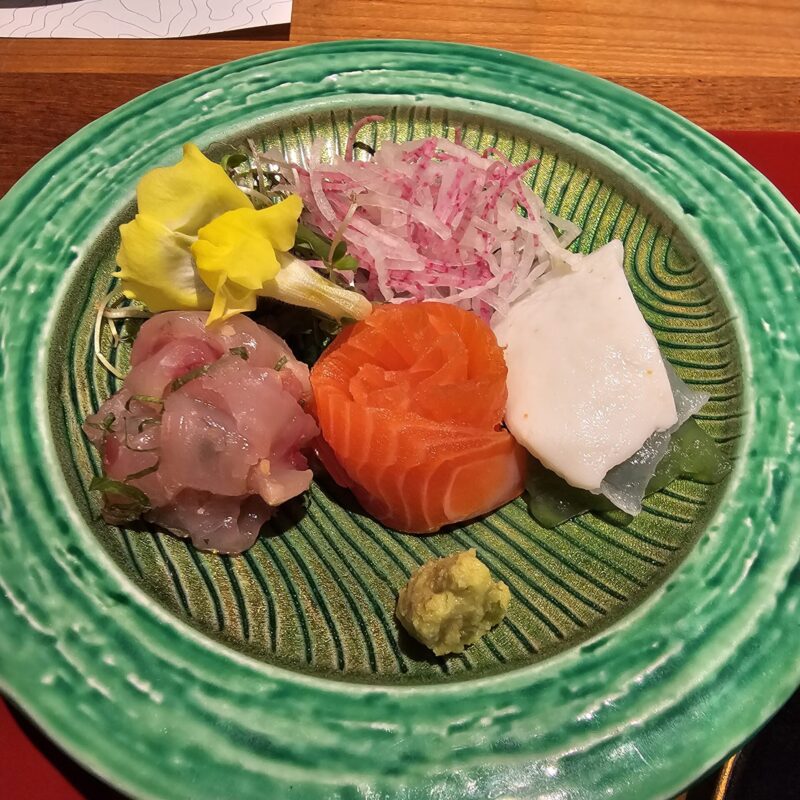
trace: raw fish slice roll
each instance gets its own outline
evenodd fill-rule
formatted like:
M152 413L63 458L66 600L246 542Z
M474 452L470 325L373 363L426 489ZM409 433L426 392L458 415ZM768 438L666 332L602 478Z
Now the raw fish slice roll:
M475 315L445 303L427 302L419 304L386 305L346 330L322 356L310 373L315 410L324 440L317 451L334 479L352 490L367 511L388 526L412 533L432 533L447 524L466 520L493 510L519 495L523 487L525 452L502 426L506 397L506 368L503 355L489 326Z

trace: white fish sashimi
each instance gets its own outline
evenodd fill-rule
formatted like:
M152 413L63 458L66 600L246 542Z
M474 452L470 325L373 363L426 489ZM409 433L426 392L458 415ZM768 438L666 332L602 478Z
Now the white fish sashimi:
M500 345L504 345L508 376L508 398L505 422L514 437L545 465L573 486L598 493L608 472L637 453L654 433L670 431L678 423L678 414L667 370L654 336L637 305L624 274L622 242L614 241L587 256L562 252L555 257L553 271L512 307L495 329Z

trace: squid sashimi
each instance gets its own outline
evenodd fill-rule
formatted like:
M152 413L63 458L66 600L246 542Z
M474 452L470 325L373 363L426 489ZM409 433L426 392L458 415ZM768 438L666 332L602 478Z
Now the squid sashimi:
M205 327L206 312L185 311L161 313L143 325L130 354L132 367L122 386L84 425L84 430L102 455L103 477L96 486L105 492L104 517L112 523L128 522L140 516L179 535L190 536L196 547L227 553L241 552L253 544L261 527L279 504L307 490L313 476L301 451L319 432L313 419L302 407L310 397L308 368L294 358L281 338L246 317L236 316L212 328Z
M335 481L352 490L364 508L383 523L400 531L430 534L445 525L484 515L518 496L523 490L525 452L501 425L506 405L506 365L491 328L476 315L445 303L427 302L380 306L370 317L345 329L313 367L311 377L315 412L323 437L317 452Z

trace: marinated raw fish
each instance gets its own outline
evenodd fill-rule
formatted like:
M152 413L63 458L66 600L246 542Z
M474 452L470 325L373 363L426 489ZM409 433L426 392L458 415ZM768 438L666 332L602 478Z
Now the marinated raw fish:
M308 372L279 337L246 317L237 316L209 329L205 325L206 312L165 312L144 323L131 352L132 368L122 387L83 427L102 455L104 477L95 484L106 493L105 517L111 522L126 522L140 516L179 535L190 535L196 547L228 553L240 552L254 543L260 528L278 505L308 489L312 474L301 451L318 433L317 425L302 405L311 397Z

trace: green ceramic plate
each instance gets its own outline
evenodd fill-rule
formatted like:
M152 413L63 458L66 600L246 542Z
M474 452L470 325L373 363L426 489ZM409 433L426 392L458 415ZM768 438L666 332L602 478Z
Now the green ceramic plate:
M60 744L99 775L134 795L167 798L586 798L665 798L675 793L751 735L800 682L800 554L796 416L800 375L800 222L775 188L727 148L661 106L596 78L509 53L444 44L366 41L318 45L250 58L169 83L92 124L48 155L0 202L0 362L3 435L0 439L0 676L3 688ZM584 227L576 247L587 251L614 237L624 238L630 283L665 353L686 381L712 394L699 420L735 460L734 472L723 486L679 481L646 502L644 513L626 527L617 515L586 515L549 532L536 526L519 500L481 521L432 537L416 538L385 531L324 482L314 485L304 502L285 506L250 553L238 559L199 554L182 542L148 530L117 530L101 524L88 482L98 465L78 425L116 386L93 360L88 337L98 298L110 291L118 224L131 216L135 182L151 166L175 161L187 139L209 148L249 137L302 158L315 138L338 149L353 118L377 111L387 120L365 133L377 140L462 131L476 149L493 144L516 161L539 157L531 180L550 208ZM418 563L471 545L512 590L512 605L505 623L461 657L432 660L399 635L393 616L395 593ZM124 364L128 351L103 338L108 355Z

